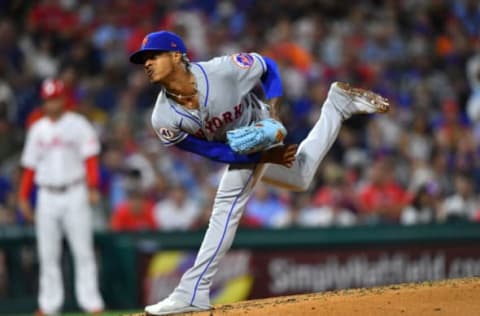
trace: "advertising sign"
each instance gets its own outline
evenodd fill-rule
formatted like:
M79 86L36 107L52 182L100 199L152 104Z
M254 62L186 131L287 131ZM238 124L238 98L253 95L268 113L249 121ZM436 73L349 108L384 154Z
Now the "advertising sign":
M342 289L384 285L480 275L480 247L474 244L461 246L410 246L363 249L314 250L310 249L276 251L244 250L230 251L222 261L213 282L212 292L212 304L225 303L249 299ZM196 252L174 251L156 253L147 259L143 274L145 283L144 296L145 303L153 303L169 295L178 283L182 275L194 262Z

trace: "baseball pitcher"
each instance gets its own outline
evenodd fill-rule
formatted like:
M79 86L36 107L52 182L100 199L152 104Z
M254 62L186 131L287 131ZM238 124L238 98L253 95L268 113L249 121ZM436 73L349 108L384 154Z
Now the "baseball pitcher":
M215 58L206 62L191 63L186 56L187 50L181 38L172 32L162 31L148 34L139 50L130 56L130 62L143 65L149 80L161 86L152 115L152 125L164 146L172 146L228 164L219 185L208 228L194 264L183 276L180 283L169 297L156 304L148 306L144 310L151 315L164 315L173 313L211 309L209 291L220 260L231 246L245 205L257 181L263 181L293 190L302 191L308 188L319 165L338 135L342 122L354 114L384 112L390 108L387 100L372 92L354 88L345 83L334 83L330 89L319 119L307 137L299 146L282 144L286 131L278 119L277 102L282 93L282 87L279 72L274 61L256 53L242 53ZM251 91L258 82L263 86L267 100L266 104Z
M64 299L64 295L60 263L62 246L62 236L65 235L73 255L75 267L75 292L78 303L82 309L89 313L98 313L105 307L99 292L97 282L97 270L94 255L91 212L90 203L98 202L99 194L96 189L98 182L98 164L97 157L100 147L94 129L84 117L78 114L65 111L65 92L63 81L48 79L41 86L41 94L44 101L43 108L44 116L33 124L28 132L21 160L23 170L19 196L19 208L28 222L35 222L40 271L38 303L40 307L36 315L55 315L59 313ZM38 187L38 193L35 213L33 213L28 200L34 182Z

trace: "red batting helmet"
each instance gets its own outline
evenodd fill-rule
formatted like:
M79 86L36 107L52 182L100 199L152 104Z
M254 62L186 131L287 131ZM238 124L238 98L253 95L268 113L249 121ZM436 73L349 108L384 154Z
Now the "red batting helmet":
M56 97L61 96L65 93L65 87L63 82L59 80L55 79L47 79L42 83L41 90L41 96L44 100Z

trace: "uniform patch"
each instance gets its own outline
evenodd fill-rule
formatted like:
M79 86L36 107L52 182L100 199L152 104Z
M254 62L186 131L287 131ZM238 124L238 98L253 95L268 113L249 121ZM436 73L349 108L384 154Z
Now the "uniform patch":
M167 140L171 140L175 138L175 133L170 130L166 128L161 128L159 131L161 136L165 139Z
M250 68L253 64L255 60L253 56L247 53L240 53L232 55L232 58L235 64L240 67L243 68Z

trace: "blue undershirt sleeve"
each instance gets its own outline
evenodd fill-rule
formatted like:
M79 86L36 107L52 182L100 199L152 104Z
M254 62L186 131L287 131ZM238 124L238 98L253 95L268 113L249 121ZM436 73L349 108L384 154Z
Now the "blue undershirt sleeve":
M283 96L283 91L280 73L275 61L268 57L262 56L263 60L264 60L267 67L266 71L261 78L261 83L266 96L267 100L277 97Z
M235 153L228 144L220 142L212 142L190 135L188 135L185 139L174 145L183 150L203 156L215 161L225 163L250 164L259 162L261 153L246 154L248 155Z

